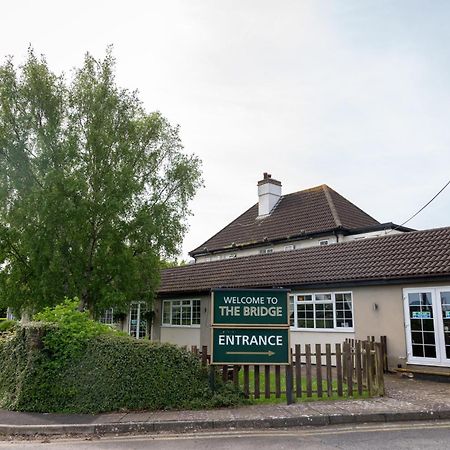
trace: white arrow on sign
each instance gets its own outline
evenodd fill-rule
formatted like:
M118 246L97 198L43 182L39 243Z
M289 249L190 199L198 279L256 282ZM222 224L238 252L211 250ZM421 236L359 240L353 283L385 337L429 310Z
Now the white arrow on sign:
M247 352L231 351L227 351L226 354L233 355L263 355L272 356L276 353L271 351L263 352Z

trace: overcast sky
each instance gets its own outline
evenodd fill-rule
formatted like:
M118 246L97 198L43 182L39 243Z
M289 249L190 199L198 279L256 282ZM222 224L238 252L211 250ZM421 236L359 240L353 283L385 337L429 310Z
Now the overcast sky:
M1 3L0 56L13 55L18 63L23 61L30 43L38 53L45 53L52 70L67 72L81 64L86 51L103 58L107 44L113 44L119 85L138 89L148 111L159 110L174 124L180 124L182 139L187 152L198 154L203 161L205 185L192 204L193 215L189 219L190 229L183 246L184 256L257 201L256 184L265 170L282 182L284 194L326 183L380 221L402 223L430 199L450 178L450 1L316 0L310 1L222 0L98 1L15 0ZM418 228L430 228L450 225L450 186L408 226Z

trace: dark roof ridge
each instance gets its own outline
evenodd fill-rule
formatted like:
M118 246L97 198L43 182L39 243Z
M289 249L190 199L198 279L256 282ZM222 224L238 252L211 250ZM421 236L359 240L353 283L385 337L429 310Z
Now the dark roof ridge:
M330 188L325 184L321 186L323 190L327 201L329 205L332 215L337 227L342 227L342 223L339 217L339 215L336 208L332 198L331 199Z
M373 220L379 223L380 222L359 207L355 204L349 200L348 201L347 197L344 197L339 193L327 185L322 185L325 186L326 186L328 190L341 197L361 212L366 215Z

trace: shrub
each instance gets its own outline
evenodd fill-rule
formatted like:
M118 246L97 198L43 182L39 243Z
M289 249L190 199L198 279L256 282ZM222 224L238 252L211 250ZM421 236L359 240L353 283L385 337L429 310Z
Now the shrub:
M0 320L0 333L2 332L9 331L13 330L15 327L17 322L13 320L9 320L5 319L6 320Z
M145 340L139 341L89 319L85 313L77 311L77 302L67 301L61 305L36 315L35 319L46 319L46 322L35 322L19 327L11 338L0 341L0 407L21 411L93 413L125 409L129 410L229 406L239 403L243 399L233 386L217 384L217 391L213 394L208 385L208 377L198 358L191 353L174 345L157 343Z
M105 334L118 333L118 331L106 325L100 323L91 319L88 312L79 310L79 299L75 298L72 300L66 298L63 303L51 308L47 307L41 312L34 316L34 320L47 323L52 323L58 325L50 333L46 333L43 338L44 347L52 354L52 360L55 367L62 368L70 361L78 356L84 351L89 340L98 335Z

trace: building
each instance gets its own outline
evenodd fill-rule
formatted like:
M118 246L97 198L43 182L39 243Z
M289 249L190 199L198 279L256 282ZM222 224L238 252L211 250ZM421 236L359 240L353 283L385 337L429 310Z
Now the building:
M387 335L389 367L432 366L448 372L450 367L450 228L416 231L390 223L381 224L326 185L282 196L280 183L266 174L258 184L258 203L190 253L196 260L195 264L164 270L158 296L155 305L152 339L184 345L210 345L210 293L212 288L290 288L291 344L339 343L346 338L364 339L369 335Z

